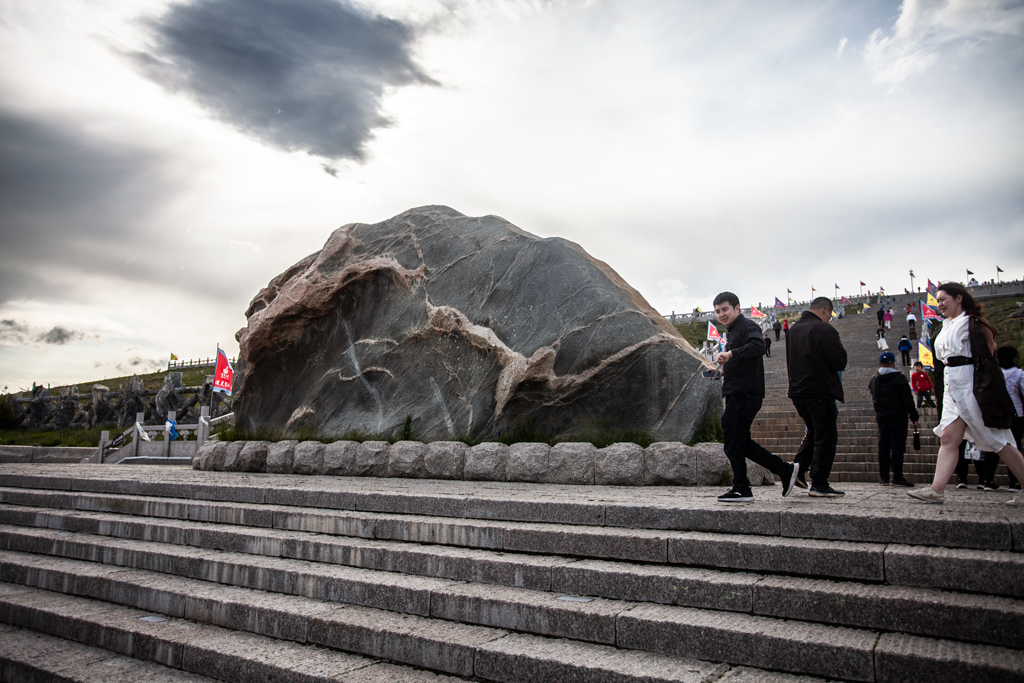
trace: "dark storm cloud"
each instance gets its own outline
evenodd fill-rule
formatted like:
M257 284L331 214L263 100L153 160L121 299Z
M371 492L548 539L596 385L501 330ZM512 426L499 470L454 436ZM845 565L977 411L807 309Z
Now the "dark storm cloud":
M26 346L36 343L55 345L62 345L85 338L87 336L84 332L60 326L55 326L46 332L33 327L24 322L12 319L2 319L0 323L0 342L12 345Z
M60 345L64 345L72 341L84 338L84 333L77 330L70 330L59 326L55 326L50 330L36 338L41 342L47 344Z
M77 273L108 269L118 255L129 251L146 215L157 205L166 185L159 176L159 159L146 152L82 136L73 125L60 121L33 119L0 108L0 245L0 304L20 298L65 298L69 293L66 281Z
M337 0L201 0L174 6L154 24L157 45L153 52L134 56L144 72L168 88L185 92L226 122L270 144L288 151L300 150L328 158L362 159L373 130L389 124L379 110L384 87L435 83L413 63L410 53L415 34L400 22L367 14Z

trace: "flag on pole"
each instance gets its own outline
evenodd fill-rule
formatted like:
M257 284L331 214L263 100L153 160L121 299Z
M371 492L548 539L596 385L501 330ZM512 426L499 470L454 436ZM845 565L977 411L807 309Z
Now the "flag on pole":
M786 304L785 304L777 297L775 297L775 302L774 307L778 309L781 308L786 308Z
M928 293L926 297L926 302L929 306L933 307L937 307L938 303L936 297L932 293Z
M792 292L792 290L787 288L787 293L791 294Z
M997 264L997 272L1001 273L1004 272L1003 269L1001 269Z
M705 312L699 307L698 305L696 308L697 313L700 314Z
M715 341L719 343L719 344L723 343L723 339L715 326L709 321L708 326L707 339L711 341Z
M921 300L922 320L936 319L940 319L941 317L938 311L934 308Z
M926 290L929 294L933 296L937 294L937 285L933 283L929 278Z
M217 359L214 378L213 391L219 391L225 393L230 396L232 391L233 375L233 370L224 351L217 346Z
M767 316L762 312L755 307L751 306L751 318L763 318Z
M837 284L835 284L834 287L835 289L839 289L839 285Z
M842 296L841 299L841 303L846 304L852 303L851 302L848 296Z
M173 353L171 353L170 356L170 360L175 361L180 359Z
M831 312L831 316L834 318L838 318L838 315L835 310L832 310Z
M812 292L816 292L816 290L812 285L811 290Z
M918 361L928 368L934 368L934 356L932 350L927 344L924 339L918 339Z
M968 276L970 276L974 274L973 272L968 269L966 269L966 272Z
M862 310L869 310L870 308L869 304L865 302L865 303L862 304Z
M864 281L860 281L860 285L861 287L866 286L866 283Z

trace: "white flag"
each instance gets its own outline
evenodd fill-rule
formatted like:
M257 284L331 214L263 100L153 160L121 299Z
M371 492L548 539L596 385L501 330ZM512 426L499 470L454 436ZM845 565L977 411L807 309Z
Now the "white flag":
M139 434L140 438L146 441L151 441L150 437L143 428L141 424L137 422L136 427Z

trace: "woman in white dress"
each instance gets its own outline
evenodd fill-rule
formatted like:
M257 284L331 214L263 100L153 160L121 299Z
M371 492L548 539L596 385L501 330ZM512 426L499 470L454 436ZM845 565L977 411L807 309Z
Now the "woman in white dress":
M977 320L991 351L996 350L991 327L984 319L980 306L965 288L955 282L939 286L937 297L939 311L945 318L942 329L934 343L934 353L946 366L944 374L944 390L941 419L934 431L941 439L932 486L907 492L910 496L930 503L943 503L944 490L957 464L959 446L964 439L972 441L983 451L995 452L1019 480L1024 481L1024 457L1015 446L1015 440L1010 429L996 429L985 426L981 409L973 393L974 371L969 334L969 321L972 317ZM1007 502L1012 505L1024 505L1024 496L1019 495Z

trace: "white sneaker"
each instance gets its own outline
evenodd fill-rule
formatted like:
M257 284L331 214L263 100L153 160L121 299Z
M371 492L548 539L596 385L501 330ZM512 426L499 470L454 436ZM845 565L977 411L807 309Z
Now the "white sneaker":
M1024 496L1019 495L1014 498L1012 498L1005 504L1015 506L1024 506Z
M937 493L931 487L924 487L924 488L908 491L907 494L912 497L926 502L940 504L944 503L944 494Z

